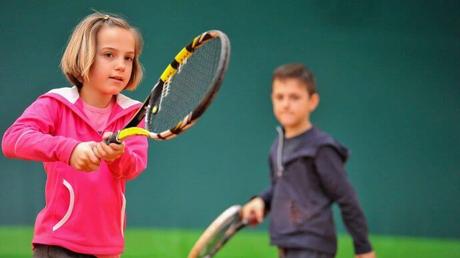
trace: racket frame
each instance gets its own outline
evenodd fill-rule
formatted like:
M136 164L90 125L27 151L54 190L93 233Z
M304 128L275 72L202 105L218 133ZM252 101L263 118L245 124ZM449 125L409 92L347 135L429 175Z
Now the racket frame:
M121 143L125 138L136 135L145 136L155 140L167 140L171 139L190 128L204 112L211 103L215 96L221 85L228 66L230 53L230 42L226 34L218 30L210 30L196 37L185 47L179 52L163 72L142 105L133 116L125 127L106 139L106 143ZM161 132L150 132L148 129L137 127L144 118L145 122L147 128L151 117L161 111L161 101L163 92L173 79L177 72L180 72L181 66L186 64L188 58L192 57L194 52L212 39L221 41L220 61L216 70L217 71L213 79L213 84L211 88L196 107L172 128Z
M189 253L188 258L209 258L214 256L236 233L247 225L247 223L241 219L241 205L233 205L220 214L204 231L194 245ZM218 241L215 244L212 248L209 248L209 243L213 241L215 236L220 234L223 233L223 237ZM222 232L223 227L228 229L224 232ZM206 251L209 253L202 253Z

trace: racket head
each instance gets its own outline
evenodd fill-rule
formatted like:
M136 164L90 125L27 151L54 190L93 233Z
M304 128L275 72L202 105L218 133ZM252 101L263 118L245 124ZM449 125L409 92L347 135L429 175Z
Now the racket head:
M206 229L201 235L189 253L188 258L207 258L212 257L241 229L246 226L246 223L241 220L241 205L235 205L230 207L220 214Z
M121 132L129 128L137 126L145 118L145 129L132 129L128 132L117 134L117 140L121 140L132 135L143 135L158 140L169 140L190 128L202 115L209 106L219 90L229 63L230 51L230 42L226 34L218 30L210 30L196 37L178 53L164 71L139 110Z

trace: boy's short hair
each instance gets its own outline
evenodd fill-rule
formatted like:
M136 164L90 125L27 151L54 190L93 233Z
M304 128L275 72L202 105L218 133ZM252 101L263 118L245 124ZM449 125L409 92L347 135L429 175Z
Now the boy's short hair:
M130 79L125 89L134 90L141 81L143 74L143 70L139 58L142 51L143 43L142 37L138 30L132 26L124 19L115 15L96 12L84 18L75 28L69 40L66 48L62 57L60 66L62 71L70 82L75 85L80 89L83 85L83 81L88 78L90 70L94 62L97 48L97 34L103 26L112 27L117 27L128 30L133 34L135 41L135 55L133 61L133 65Z
M313 74L307 67L302 64L298 63L292 63L290 64L285 64L278 67L274 70L272 77L272 82L276 80L276 79L280 80L291 79L297 79L305 83L308 92L310 96L317 93L316 84L315 79Z

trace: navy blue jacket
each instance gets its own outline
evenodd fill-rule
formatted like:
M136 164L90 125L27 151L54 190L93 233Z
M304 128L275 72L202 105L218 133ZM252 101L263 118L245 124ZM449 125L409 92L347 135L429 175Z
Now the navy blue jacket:
M327 134L315 127L313 127L304 133L289 140L291 145L288 152L282 155L284 138L281 129L279 137L272 145L269 159L271 174L271 187L260 195L265 202L266 212L271 211L270 230L271 244L285 248L307 248L335 255L337 248L337 242L335 226L333 219L332 204L337 203L341 211L342 218L347 229L353 239L355 253L359 254L368 252L372 250L368 237L368 230L364 214L359 204L356 194L347 178L344 166L349 154L347 149Z

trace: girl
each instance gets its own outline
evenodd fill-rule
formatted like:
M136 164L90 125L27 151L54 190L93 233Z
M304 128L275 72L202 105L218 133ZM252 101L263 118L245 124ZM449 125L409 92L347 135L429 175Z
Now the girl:
M119 93L125 89L134 90L142 78L142 69L139 59L142 47L142 41L140 33L122 18L102 13L95 13L88 16L79 23L73 32L61 61L61 69L74 87L54 89L39 97L5 132L2 143L2 149L6 157L39 161L43 162L47 178L45 189L45 206L39 213L36 219L33 241L34 257L119 257L124 247L125 210L126 202L124 193L127 180L135 178L146 168L147 158L147 140L143 137L131 137L120 145L114 144L106 145L102 139L112 132L123 127L141 104Z

